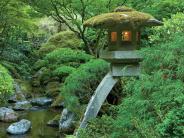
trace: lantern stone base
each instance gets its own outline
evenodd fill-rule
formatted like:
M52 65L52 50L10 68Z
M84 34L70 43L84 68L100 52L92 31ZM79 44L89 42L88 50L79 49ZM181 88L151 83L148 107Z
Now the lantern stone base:
M111 75L114 77L135 77L140 76L141 68L140 70L140 65L138 64L133 64L131 65L127 64L121 65L123 64L112 64L111 67Z
M104 50L100 52L100 58L101 58L111 63L137 63L142 61L142 57L139 54L137 50L129 51L112 51Z

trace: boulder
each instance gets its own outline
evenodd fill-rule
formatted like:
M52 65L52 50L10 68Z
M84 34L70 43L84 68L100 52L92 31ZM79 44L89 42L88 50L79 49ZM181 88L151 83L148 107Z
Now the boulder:
M32 99L31 102L33 105L42 106L46 106L51 105L51 104L53 100L50 98L44 97L40 97L38 98Z
M29 110L32 106L30 102L28 101L23 101L15 103L15 106L12 108L17 111Z
M24 134L30 130L31 126L31 122L28 120L22 119L21 121L11 124L7 129L7 131L9 134L16 135Z
M75 128L74 127L75 117L74 113L73 113L67 109L65 108L62 112L61 117L59 123L59 128L60 132L69 133L73 133L73 132Z
M0 121L7 122L12 122L17 121L18 117L18 114L13 110L5 107L1 107L0 110Z

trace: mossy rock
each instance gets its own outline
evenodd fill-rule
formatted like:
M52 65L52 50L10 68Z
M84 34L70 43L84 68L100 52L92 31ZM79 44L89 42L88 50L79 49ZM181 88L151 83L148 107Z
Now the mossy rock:
M111 28L115 26L121 25L122 26L129 26L134 28L138 28L142 26L148 26L157 25L161 25L162 23L155 19L152 15L145 13L139 12L129 8L123 7L117 7L119 8L115 9L115 12L109 13L105 13L91 18L84 22L84 26L98 28Z

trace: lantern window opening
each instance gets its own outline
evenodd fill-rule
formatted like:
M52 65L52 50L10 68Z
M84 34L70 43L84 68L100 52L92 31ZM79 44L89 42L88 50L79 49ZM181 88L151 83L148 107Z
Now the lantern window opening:
M111 42L116 42L118 37L117 34L117 32L111 32Z
M122 31L122 41L127 42L133 41L132 40L132 35L131 31Z

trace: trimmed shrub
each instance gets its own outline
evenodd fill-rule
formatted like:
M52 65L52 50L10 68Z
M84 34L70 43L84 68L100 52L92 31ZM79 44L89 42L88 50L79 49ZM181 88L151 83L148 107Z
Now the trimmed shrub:
M107 73L108 69L108 65L105 61L98 59L100 60L92 60L82 65L75 71L67 77L62 87L61 88L61 95L64 97L65 103L68 109L76 113L78 113L82 104L87 104L93 93L104 76Z
M77 50L73 50L69 48L62 48L55 50L52 52L46 55L46 58L45 56L44 60L48 60L49 61L49 65L52 66L56 65L57 66L62 64L67 65L71 65L72 67L72 63L74 63L77 63L76 66L77 64L76 68L77 67L82 63L84 63L88 61L93 58L92 56L87 54L83 51ZM75 66L75 64L74 64L74 68Z
M53 72L53 76L63 77L67 76L76 70L75 68L68 66L63 66L56 68Z
M52 52L52 51L57 49L60 48L65 48L78 49L82 49L81 41L76 35L76 34L70 31L65 31L58 33L54 35L51 37L50 38L47 42L48 43L43 44L39 50L39 54L42 56L43 56L48 53Z

